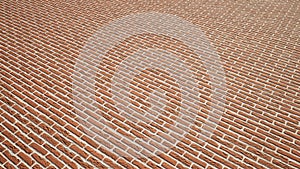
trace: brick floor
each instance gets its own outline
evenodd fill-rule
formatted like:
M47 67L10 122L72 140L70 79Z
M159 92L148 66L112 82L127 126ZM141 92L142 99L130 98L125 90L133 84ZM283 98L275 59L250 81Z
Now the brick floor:
M300 9L300 2L295 0L281 1L277 0L223 1L136 1L129 2L123 1L5 1L0 1L0 60L1 64L0 109L0 168L273 168L300 168ZM144 32L139 29L149 30Z

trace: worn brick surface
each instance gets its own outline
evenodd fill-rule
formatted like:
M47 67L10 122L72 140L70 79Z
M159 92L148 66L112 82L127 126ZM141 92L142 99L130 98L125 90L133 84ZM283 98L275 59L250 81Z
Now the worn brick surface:
M296 0L268 0L174 1L170 0L160 1L46 1L15 1L1 0L0 5L0 159L0 168L288 168L295 169L300 168L300 30L300 2ZM193 51L181 41L165 35L143 34L129 37L113 48L105 55L105 59L98 65L95 92L98 109L105 113L99 114L92 111L76 112L73 105L72 80L75 62L92 35L107 23L126 15L151 11L176 15L197 26L202 30L221 59L226 81L226 92L224 112L222 117L211 137L202 143L197 136L201 131L213 101L210 80L201 60L195 59ZM200 94L199 105L188 105L199 110L195 124L181 141L165 152L143 158L136 153L138 152L146 156L158 146L172 144L174 139L165 133L177 118L183 97L174 78L162 69L146 69L142 71L130 81L130 104L126 107L141 112L148 109L156 98L150 94L155 90L165 92L165 101L154 103L158 105L165 104L164 112L151 122L144 120L146 116L139 115L132 119L121 113L114 107L115 101L124 105L129 103L121 97L114 98L111 89L113 76L118 67L129 54L158 47L184 59L192 66L191 71L198 75L197 83ZM138 146L129 146L131 140L150 137L158 135L147 144L140 142ZM104 124L96 119L100 116L111 123ZM81 104L82 110L89 110L89 104ZM105 129L106 124L120 135ZM80 119L88 119L85 125ZM130 140L123 140L121 136L125 136Z

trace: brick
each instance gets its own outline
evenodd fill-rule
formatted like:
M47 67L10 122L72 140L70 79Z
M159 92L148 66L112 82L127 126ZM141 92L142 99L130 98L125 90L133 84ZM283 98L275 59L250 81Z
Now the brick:
M32 167L34 169L41 169L43 168L39 165L37 164Z
M20 163L18 166L18 168L23 169L29 169L24 163Z
M17 136L27 144L28 144L32 141L30 139L26 134L26 136L20 132L16 132L15 136L16 135ZM24 131L24 130L23 129L23 131Z
M72 145L70 148L76 152L84 158L86 159L88 156L88 154L82 150L77 146L76 145Z
M59 124L63 126L66 124L65 122L61 120L62 119L54 115L52 115L49 117Z
M57 146L57 149L61 151L66 155L71 158L75 157L75 153L72 152L69 148L64 146L60 144L60 145Z
M99 146L95 141L86 136L83 136L82 139L84 140L93 147L96 148L100 147Z
M108 156L109 156L113 159L116 160L118 158L117 155L114 154L105 148L103 147L101 147L97 150L99 150Z
M55 131L51 129L48 125L44 123L40 123L39 126L42 130L43 128L43 130L51 135L52 135L56 132Z
M18 147L19 147L24 151L25 151L26 154L28 154L32 153L32 150L26 145L19 141L16 143Z
M174 166L176 166L177 161L167 155L163 153L159 154L160 157Z
M180 155L174 152L170 152L169 154L174 158L184 164L188 166L191 166L191 162L186 158L181 157Z
M60 162L57 158L52 155L48 155L45 157L49 160L55 165L60 168L61 168L65 165L64 164Z
M126 168L133 169L134 167L129 163L125 160L121 158L117 161L120 165L121 165L125 167Z
M17 147L9 142L10 141L5 140L7 141L5 141L1 144L4 144L2 145L6 147L15 154L19 151ZM5 148L1 146L1 152L4 151Z
M200 155L200 158L213 166L218 168L222 168L221 164L217 162L210 158L208 158L202 155ZM204 166L208 165L205 163L203 164L202 163L202 167L204 165Z
M290 164L291 165L297 168L299 168L300 164L299 166L299 163L291 161Z
M6 130L4 132L3 129L1 133L11 140L13 143L17 142L18 139L13 135Z
M226 159L228 156L229 155L225 152L219 150L212 146L207 145L206 148L219 155Z
M253 166L256 168L262 169L265 168L261 165L259 165L259 164L252 161L247 158L246 159L245 157L244 162Z
M273 165L270 163L264 160L260 159L258 162L270 168L280 168L277 166Z
M3 142L5 139L5 137L1 136L0 137L0 142Z
M229 157L229 161L234 163L242 167L243 168L245 168L249 169L254 168L247 165L243 162L235 159L233 157Z
M20 152L19 154L18 152L18 156L24 160L30 167L34 162L31 158L29 158L31 157L26 154L22 152Z
M275 146L274 146L259 139L255 137L252 139L252 140L260 144L273 150L275 150Z
M111 167L114 168L122 168L118 166L119 165L114 164L114 162L107 158L106 158L102 161Z
M43 155L47 154L47 150L46 150L38 144L34 143L31 143L30 146L32 147L37 151Z
M49 166L50 163L44 158L43 158L37 154L35 153L31 155L35 160L43 166L45 167Z
M163 162L162 165L165 169L166 168L175 169L175 167L174 167L169 164L165 162Z
M103 160L104 156L97 151L95 151L95 149L89 146L85 147L85 148L89 153L93 154L93 156L100 160Z
M188 153L187 153L183 155L185 156L183 157L185 157L194 162L198 164L203 167L206 167L206 163L201 160L198 158L196 158Z
M55 134L54 137L56 140L64 144L64 145L68 146L72 143L70 141L66 139L62 136L58 134ZM52 140L51 140L52 142L54 141Z
M8 163L6 163L5 166L6 169L14 169L14 166L12 164Z
M13 118L9 115L5 113L3 113L2 116L11 123L14 123L15 122L14 118Z
M137 167L141 169L142 168L150 168L144 165L144 164L139 161L135 160L133 160L132 164L137 166Z
M276 167L287 168L292 168L290 167L284 163L279 160L274 159L272 162ZM266 166L267 166L270 164L268 163Z
M231 163L226 160L223 160L225 159L217 156L215 156L214 159L218 161L232 169L234 169L239 168L237 166Z
M0 160L1 164L3 164L7 161L6 160L2 154L0 154ZM2 151L1 150L1 152L2 152Z
M43 147L49 151L47 152L51 152L54 156L60 156L61 153L56 149L54 149L56 148L48 144L44 144Z
M291 153L284 151L280 149L277 151L277 152L285 156L298 162L300 162L300 161L299 157L298 159L297 156L291 154Z

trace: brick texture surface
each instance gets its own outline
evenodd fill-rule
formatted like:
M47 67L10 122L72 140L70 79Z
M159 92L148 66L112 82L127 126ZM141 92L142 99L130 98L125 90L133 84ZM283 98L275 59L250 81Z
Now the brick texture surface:
M281 1L277 0L243 0L175 1L171 0L159 1L50 1L15 1L1 0L0 5L0 160L0 168L225 168L287 168L296 169L300 168L300 14L300 2L296 0ZM201 131L213 101L211 83L201 60L195 59L193 51L182 42L168 36L148 33L131 36L109 50L98 67L95 87L95 95L99 110L105 113L99 114L94 111L77 112L73 104L72 81L75 63L89 39L98 30L106 24L118 18L128 15L152 11L179 16L202 30L219 56L224 70L226 83L226 95L224 105L224 112L211 137L201 142L198 136ZM129 80L128 100L122 99L122 93L117 93L121 96L116 98L111 90L113 75L126 57L142 51L151 51L155 47L181 57L191 66L191 71L199 77L196 82L199 92L199 105L188 105L199 110L193 126L181 141L172 146L175 137L165 134L176 121L183 97L176 80L165 70L149 68L139 72L135 77ZM132 118L116 109L114 105L116 101L122 105L141 113L148 110L154 103L162 112L149 121L146 114L137 114ZM148 143L138 142L138 146L132 145L129 141L153 137ZM163 145L172 148L153 155L157 147ZM163 100L152 95L154 90L165 96ZM79 108L88 111L89 104L81 104ZM137 65L133 62L127 62L128 69ZM101 123L99 116L110 123ZM81 119L87 119L87 123L83 124ZM110 131L104 125L109 125ZM127 140L119 136L126 136Z

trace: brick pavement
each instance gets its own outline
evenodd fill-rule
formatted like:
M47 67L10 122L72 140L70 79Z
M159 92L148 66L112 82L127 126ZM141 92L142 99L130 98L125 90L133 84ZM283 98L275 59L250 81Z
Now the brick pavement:
M0 168L7 168L295 168L300 168L300 66L300 8L300 2L291 0L284 2L278 0L222 1L178 1L135 1L131 2L121 1L107 2L95 1L28 1L0 1L0 59L1 63L0 114ZM86 83L80 79L88 68L78 62L88 55L100 55L96 52L102 49L101 44L99 49L94 48L93 42L106 40L108 45L114 39L110 36L100 40L97 32L112 22L125 16L132 16L151 11L170 16L177 16L201 30L207 39L204 44L214 52L207 56L218 55L221 66L216 69L224 73L224 97L215 92L214 79L205 58L199 59L196 50L191 48L190 42L167 34L145 33L129 36L107 51L101 60L94 62L83 62L96 66L94 84ZM222 110L211 130L207 129L207 122L215 112L213 108ZM86 92L94 93L92 102L84 101ZM182 116L186 111L196 113L188 118ZM191 104L189 98L197 97L196 104ZM182 74L183 81L172 75ZM144 23L153 23L150 18L145 18ZM205 137L205 130L212 131L210 135ZM138 65L147 65L148 61L152 64L149 68ZM191 90L184 90L181 85L190 87ZM194 77L190 82L187 77ZM134 31L138 28L131 25ZM135 72L130 74L128 70Z

